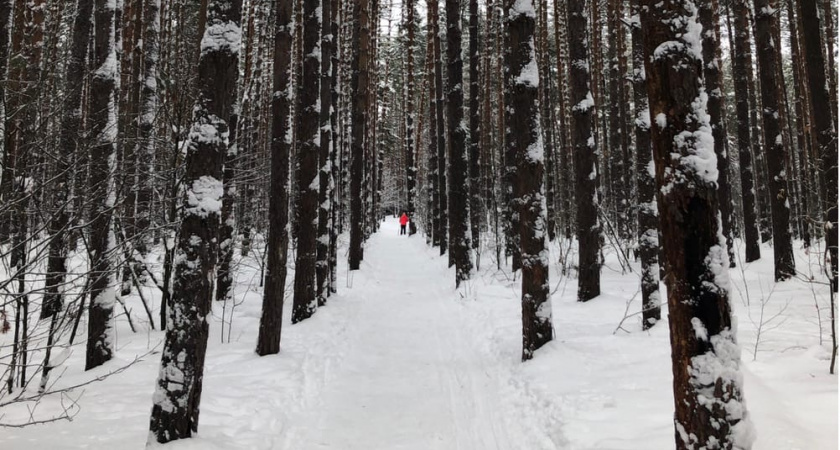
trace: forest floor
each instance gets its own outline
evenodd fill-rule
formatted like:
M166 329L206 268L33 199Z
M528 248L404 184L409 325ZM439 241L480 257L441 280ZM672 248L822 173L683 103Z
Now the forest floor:
M620 450L673 448L670 348L666 320L643 333L638 315L621 320L640 309L638 265L632 262L633 272L623 274L614 251L605 250L607 263L602 272L602 296L584 304L576 302L576 278L562 275L559 263L551 267L555 340L536 353L534 360L522 364L519 283L507 269L497 270L492 252L482 252L482 265L471 280L455 290L453 271L421 235L399 237L397 220L389 218L368 242L361 271L347 272L344 250L340 250L338 293L309 320L289 326L291 296L288 291L281 354L259 358L254 352L261 306L260 253L239 260L235 301L213 306L198 437L165 447L175 449L398 450L536 450L565 449ZM772 249L764 245L762 260L732 270L732 301L739 324L746 401L757 432L756 450L826 450L838 448L838 377L829 374L830 329L827 287L806 280L817 269L815 257L797 250L797 265L803 276L781 284L772 283ZM74 385L114 371L142 358L123 371L64 395L53 395L40 402L31 417L41 420L62 412L62 402L74 415L73 420L19 428L0 428L0 449L141 449L145 445L153 389L157 374L162 331L151 331L137 295L127 299L138 332L131 333L124 315L117 318L117 358L103 367L84 373L84 346L75 346L65 362L55 372L53 389ZM30 405L16 404L0 409L0 424L27 422ZM151 286L144 291L157 309L160 294ZM0 334L0 361L11 337ZM551 244L554 261L560 258L560 244Z

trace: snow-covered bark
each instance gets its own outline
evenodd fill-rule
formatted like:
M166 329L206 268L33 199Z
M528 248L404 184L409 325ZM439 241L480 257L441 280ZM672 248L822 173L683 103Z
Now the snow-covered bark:
M483 212L482 203L490 199L483 199L481 194L482 186L480 175L481 171L482 157L480 141L481 137L479 110L480 99L479 84L479 23L478 0L468 0L469 40L468 46L469 52L469 148L470 210L470 228L472 237L471 248L478 248L480 237L480 228Z
M597 188L599 180L598 157L592 125L593 110L595 105L590 87L590 67L588 53L588 36L585 0L568 0L568 25L572 119L572 145L574 149L575 181L575 193L577 212L577 232L579 253L578 301L588 301L600 294L600 224L598 216L598 201Z
M446 127L444 111L445 102L443 80L443 58L441 46L441 38L439 4L438 0L429 0L427 4L429 11L429 28L433 38L434 92L429 94L435 98L436 129L432 130L430 138L438 140L436 146L438 151L436 172L437 176L438 208L437 218L438 222L437 232L440 248L440 255L444 255L449 250L448 239L449 232L448 225L448 203L447 174Z
M332 208L333 171L332 167L333 135L331 117L334 106L332 102L332 57L335 38L332 34L333 8L334 1L330 0L321 0L321 33L320 90L319 94L320 102L319 121L320 125L319 158L319 171L318 222L316 252L316 291L318 306L323 306L330 293L330 265L329 261Z
M708 109L713 136L715 141L714 146L717 157L719 206L722 220L722 231L726 239L730 262L734 267L735 259L732 230L733 208L729 175L728 140L726 125L726 107L723 94L723 76L721 67L720 48L720 32L719 27L720 17L718 0L711 0L699 3L699 20L703 28L702 36L703 68L704 84L708 97Z
M462 38L460 0L445 0L447 34L447 80L448 84L447 101L447 130L449 154L449 190L448 201L449 223L449 247L456 270L456 287L463 281L469 279L473 268L470 251L469 192L469 175L468 170L469 154L466 145L466 127L463 108L464 95L463 90L463 60L461 54Z
M198 429L199 412L213 291L214 267L216 263L223 192L223 162L228 151L230 130L228 120L234 112L241 34L240 26L241 0L209 0L207 5L206 25L200 45L197 85L198 89L189 136L184 177L183 214L174 262L174 282L159 375L153 397L149 441L163 443L189 437Z
M142 39L141 43L143 67L142 80L140 88L138 128L139 135L135 151L138 163L138 177L136 215L136 229L141 235L136 243L136 247L141 256L145 257L148 250L148 233L145 233L151 223L153 211L152 205L155 182L154 172L155 168L155 146L154 137L158 90L157 82L158 72L160 21L160 0L144 0Z
M290 71L292 40L292 1L279 1L275 3L274 22L273 94L271 101L271 173L269 203L269 227L267 243L267 265L261 317L256 352L261 356L278 353L280 346L283 306L287 271L289 207L289 169L291 145L289 123L291 91Z
M644 49L642 39L643 34L639 14L639 0L634 0L631 5L632 12L629 22L632 35L633 71L633 83L635 114L634 127L636 142L636 170L638 217L638 228L637 232L639 255L641 267L642 319L642 329L649 329L661 319L661 299L659 291L659 263L658 259L659 241L659 232L658 213L655 195L655 184L650 137L650 128L651 122L646 87L646 80L644 64Z
M780 54L776 46L782 44L775 41L779 33L779 22L776 0L754 0L755 20L754 25L757 57L760 77L761 109L767 167L767 185L770 192L770 206L772 223L775 276L776 282L792 277L795 273L790 222L790 214L789 191L785 164L787 160L788 149L782 135L782 126L780 120L780 95L784 88L784 81L777 70Z
M112 332L112 315L117 293L113 262L115 247L115 239L111 219L116 197L114 182L114 172L116 168L117 110L116 98L118 86L119 62L117 57L115 16L116 4L113 0L96 0L94 13L95 25L93 41L92 66L96 68L91 79L89 112L90 133L94 140L90 158L91 162L88 189L90 198L96 209L92 215L91 234L91 280L86 361L86 370L97 367L111 359L113 351Z
M552 316L548 280L548 251L546 247L546 200L544 194L544 148L540 127L539 96L539 72L536 59L535 38L536 13L533 0L507 0L505 6L508 11L506 25L510 58L506 61L507 69L513 78L510 107L512 120L508 124L513 140L510 144L517 152L516 183L517 202L519 213L519 240L521 248L522 288L521 292L523 337L522 360L532 359L534 352L553 338Z
M316 252L318 233L319 194L321 173L319 167L321 130L319 124L320 113L319 86L321 63L320 42L321 20L321 0L302 0L303 41L301 42L303 55L301 80L298 88L299 92L297 110L297 193L298 198L296 215L298 223L297 246L295 269L292 322L296 323L310 317L317 309L316 276Z
M739 350L729 299L730 295L729 265L718 207L717 184L717 162L702 76L702 27L698 21L698 2L688 0L660 3L656 0L643 0L641 4L641 26L644 31L644 55L651 123L650 127L657 191L657 198L666 264L675 414L674 415L676 449L720 448L745 450L751 448L754 434L744 401Z

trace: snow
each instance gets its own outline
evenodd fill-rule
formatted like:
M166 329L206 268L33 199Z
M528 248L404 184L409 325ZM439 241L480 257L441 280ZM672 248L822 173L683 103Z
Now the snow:
M395 219L388 219L366 245L361 271L348 272L342 257L337 271L339 292L309 320L289 326L290 308L286 308L281 354L260 358L253 353L261 307L259 250L246 258L234 251L236 307L229 301L223 323L221 302L213 304L198 436L169 446L179 450L218 449L342 450L365 449L644 450L674 448L672 379L666 305L662 322L642 333L640 317L625 323L626 332L614 332L639 284L638 263L633 261L635 273L621 274L614 250L605 246L606 266L602 274L602 295L586 303L576 302L576 275L563 275L558 265L559 245L551 244L550 273L555 340L536 352L534 360L521 364L520 283L508 267L496 270L491 241L483 240L482 268L457 291L446 258L424 244L423 236L400 237ZM747 407L755 429L733 429L736 439L753 439L753 450L836 450L838 442L837 377L828 374L828 294L822 285L808 283L805 276L774 285L772 256L741 267L743 244L736 240L739 268L729 271L734 312L742 320L730 335L707 336L723 363L708 364L701 356L694 360L692 376L699 382L730 371L738 353L731 345L735 336L742 346L740 367ZM140 357L142 361L117 374L70 394L79 401L74 420L0 431L0 449L143 449L148 435L149 414L160 363L161 331L150 330L137 295L125 298L139 331L132 335L122 314L115 319L115 360L84 373L84 345L72 347L66 360L52 375L58 389L110 373ZM762 297L770 314L784 308L784 322L765 324L755 361L753 355ZM817 256L796 250L797 268L823 282ZM20 404L3 407L2 424L28 419L29 411ZM37 418L60 411L62 398L48 396L34 412ZM161 293L150 284L143 289L157 319ZM159 253L147 260L154 271L160 270ZM78 272L85 267L75 256L67 264ZM744 411L734 404L726 410L734 417ZM641 309L640 298L634 298L630 312ZM12 338L0 333L0 350ZM345 254L347 235L343 235L339 255ZM568 259L575 261L577 249L572 245ZM765 245L762 254L771 255L773 249ZM822 308L821 323L814 303ZM293 270L287 279L291 290Z
M190 189L187 190L187 212L201 217L205 217L210 214L220 214L222 206L222 200L224 191L222 182L211 176L202 176L194 181Z
M241 46L241 29L236 23L229 21L217 22L208 25L200 44L200 50L202 55L208 52L222 51L226 50L233 54L238 54Z

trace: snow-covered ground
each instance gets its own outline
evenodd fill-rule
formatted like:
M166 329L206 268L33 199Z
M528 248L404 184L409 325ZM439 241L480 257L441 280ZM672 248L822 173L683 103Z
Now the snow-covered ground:
M482 266L471 281L455 291L454 275L436 249L427 248L422 236L399 236L396 219L389 219L367 245L361 271L350 273L342 260L339 267L339 292L312 318L297 325L284 324L281 354L262 358L254 354L261 302L258 258L244 258L239 265L234 313L217 303L212 319L198 437L166 446L175 449L389 450L394 449L531 450L554 449L673 449L672 396L667 322L662 322L649 332L641 332L638 315L630 318L616 331L628 307L631 314L639 309L637 271L623 275L613 253L607 251L607 264L602 273L602 295L584 305L575 301L576 278L561 276L558 264L552 270L555 340L524 364L520 362L521 342L519 283L507 270L497 270L490 251L483 254ZM830 339L827 287L797 279L774 286L772 275L772 248L762 247L764 258L743 269L733 269L733 297L744 364L746 401L757 430L756 450L835 450L838 445L838 378L828 374ZM65 406L78 399L74 420L19 428L0 428L0 449L141 449L145 444L162 332L149 330L137 298L128 298L139 331L132 335L124 318L118 319L117 359L93 371L83 372L84 348L78 345L58 372L63 373L54 388L76 384L113 371L141 356L143 360L119 373L63 397ZM0 423L25 422L30 415L21 405L0 409ZM42 401L33 417L44 418L61 411L61 395ZM808 274L808 256L798 251L797 268ZM160 302L155 288L147 288L147 295ZM0 334L0 347L11 338ZM756 334L763 322L756 352Z

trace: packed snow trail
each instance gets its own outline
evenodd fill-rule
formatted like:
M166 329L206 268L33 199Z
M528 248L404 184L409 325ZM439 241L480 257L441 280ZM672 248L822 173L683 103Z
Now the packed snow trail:
M499 377L498 361L477 348L477 343L463 332L464 324L458 320L466 312L458 306L450 271L432 261L422 235L400 236L397 221L388 220L371 240L365 251L362 277L350 278L357 284L348 288L346 296L364 295L355 318L341 365L322 389L319 401L293 425L286 441L287 448L360 450L389 449L512 449L524 444L517 435L512 440L503 416L509 408L499 403L504 381ZM363 277L364 285L357 283Z

